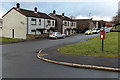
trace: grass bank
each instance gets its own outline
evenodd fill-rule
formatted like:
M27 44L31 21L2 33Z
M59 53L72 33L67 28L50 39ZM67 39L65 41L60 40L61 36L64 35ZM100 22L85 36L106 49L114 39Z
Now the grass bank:
M78 43L64 46L58 49L58 51L62 52L60 53L69 54L75 55L90 56L95 56L110 57L118 57L118 35L120 37L120 35L117 34L119 33L117 32L111 32L106 34L106 39L104 41L104 52L102 52L101 45L101 41L99 37L90 38L90 40L85 42Z
M8 38L0 37L0 42L13 42L25 40L26 39L18 39Z

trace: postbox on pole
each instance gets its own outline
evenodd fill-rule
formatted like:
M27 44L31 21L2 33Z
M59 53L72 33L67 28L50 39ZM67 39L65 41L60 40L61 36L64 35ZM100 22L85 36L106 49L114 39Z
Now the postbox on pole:
M105 30L100 30L100 39L103 40L105 39Z
M102 53L104 50L104 45L105 33L106 33L104 29L102 30L100 30L100 38L102 41Z

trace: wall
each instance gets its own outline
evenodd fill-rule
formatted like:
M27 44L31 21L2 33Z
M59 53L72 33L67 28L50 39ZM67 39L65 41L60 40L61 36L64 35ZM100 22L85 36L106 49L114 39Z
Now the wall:
M28 34L35 34L35 32L30 31L32 30L36 30L38 28L44 28L45 24L44 21L45 20L41 18L29 17L28 18ZM32 23L31 19L36 19L36 25L35 25L30 24ZM38 31L36 31L36 34L42 34ZM39 25L39 20L41 20L41 25Z
M48 32L47 30L51 28L49 27L55 27L55 20L47 19L45 19L45 30L46 28L45 33L49 33ZM50 20L50 24L48 24L48 20ZM54 21L54 25L52 25L52 21Z
M47 29L51 29L49 28L51 27L55 27L55 20L47 19L42 18L28 17L28 34L33 34L34 36L35 32L30 31L33 30L37 30L35 29L40 28L44 29L45 27L46 30L43 32L48 33ZM36 19L36 25L31 25L31 19ZM42 33L40 31L36 31L37 36L38 35ZM46 21L50 20L50 25L48 25L48 22ZM39 25L39 20L41 20L41 25ZM54 21L54 26L52 26L52 21Z
M13 28L15 32L14 33L14 38L21 38L26 39L27 27L27 17L23 15L16 11L17 10L12 9L8 14L3 17L3 30L2 34L3 32L3 37L13 38L12 37L12 30Z

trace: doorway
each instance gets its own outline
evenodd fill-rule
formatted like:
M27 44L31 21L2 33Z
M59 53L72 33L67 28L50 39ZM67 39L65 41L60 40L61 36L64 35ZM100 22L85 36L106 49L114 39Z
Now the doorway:
M14 32L15 34L14 29L12 29L12 38L16 37L14 35Z

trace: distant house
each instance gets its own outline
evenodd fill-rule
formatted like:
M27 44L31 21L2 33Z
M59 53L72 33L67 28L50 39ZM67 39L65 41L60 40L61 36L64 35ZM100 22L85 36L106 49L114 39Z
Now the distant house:
M80 31L84 32L89 29L95 28L95 26L92 19L75 19L75 20L77 23L77 29Z
M113 27L114 25L114 23L112 22L106 22L105 25L105 27Z
M56 11L54 9L53 13L48 14L53 18L56 19L56 28L58 31L67 35L71 35L76 33L76 28L77 30L76 25L76 21L75 21L72 19L64 15L64 13L61 14L63 15L60 15L56 14Z
M3 35L4 37L15 38L21 38L25 39L30 36L33 35L38 35L46 33L52 32L52 28L56 27L55 26L55 19L52 18L48 15L44 13L40 12L37 11L37 8L34 8L34 11L24 9L20 8L20 4L18 2L16 6L17 7L14 7L7 12L3 17Z

